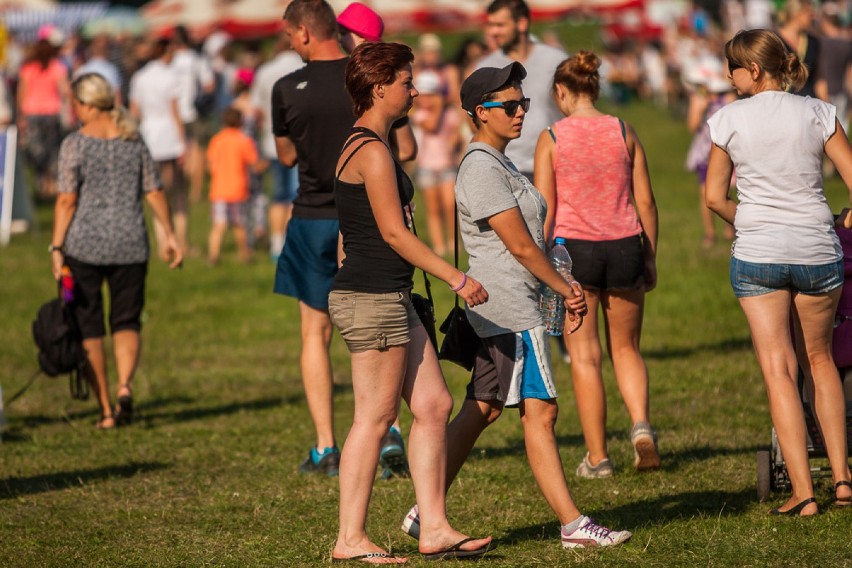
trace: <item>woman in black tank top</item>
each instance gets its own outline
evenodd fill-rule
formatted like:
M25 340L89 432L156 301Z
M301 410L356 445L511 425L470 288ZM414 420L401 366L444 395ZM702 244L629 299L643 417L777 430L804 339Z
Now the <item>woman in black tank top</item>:
M336 173L335 194L345 257L329 298L330 314L351 352L355 419L342 451L340 465L340 526L333 559L358 559L383 563L404 563L372 542L366 534L366 516L382 439L398 413L401 395L413 414L408 455L423 527L419 540L419 551L428 557L475 556L489 549L491 538L472 539L450 527L445 509L446 431L452 401L433 348L409 301L414 266L446 282L469 306L486 302L487 294L480 284L440 258L407 229L403 207L413 198L413 185L387 149L391 123L406 115L417 93L412 83L411 64L414 58L409 47L400 44L364 43L354 50L346 70L346 88L353 100L357 119L352 135L342 150Z

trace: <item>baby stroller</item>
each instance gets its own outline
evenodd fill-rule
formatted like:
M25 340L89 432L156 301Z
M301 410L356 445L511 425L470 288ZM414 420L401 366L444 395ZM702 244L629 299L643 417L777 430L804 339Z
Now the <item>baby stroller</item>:
M852 451L852 230L838 228L836 230L841 242L844 258L845 281L835 319L833 338L833 357L844 385L846 404L847 445ZM757 469L757 492L760 502L765 501L772 491L786 491L792 487L774 427L771 433L771 446L769 450L761 450L756 453ZM806 421L808 458L827 458L824 442L810 405L806 398L804 384L804 376L800 368L798 384ZM831 476L830 469L826 464L816 465L811 462L811 474L814 478Z

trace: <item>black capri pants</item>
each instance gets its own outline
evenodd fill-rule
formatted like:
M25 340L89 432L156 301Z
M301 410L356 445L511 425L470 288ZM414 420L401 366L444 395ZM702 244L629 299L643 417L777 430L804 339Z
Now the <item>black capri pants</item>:
M105 280L109 288L110 306L109 322L111 334L125 330L139 331L141 327L141 313L144 305L147 262L125 265L92 265L66 256L65 261L71 271L74 281L74 300L72 310L84 339L105 337L106 333L104 315L104 305L102 289Z

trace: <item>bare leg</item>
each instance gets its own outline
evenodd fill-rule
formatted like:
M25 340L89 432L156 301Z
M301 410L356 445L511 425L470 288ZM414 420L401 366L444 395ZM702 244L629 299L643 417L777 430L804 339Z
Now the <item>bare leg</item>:
M442 208L440 191L440 187L432 187L425 189L422 193L426 207L427 221L427 226L429 237L433 250L438 254L443 256L447 251L446 245L443 234Z
M125 391L129 394L131 383L138 363L140 351L140 336L138 332L134 330L121 330L113 333L113 345L116 362L118 377L118 393L122 395Z
M284 242L287 225L291 216L292 210L292 204L278 203L272 203L269 207L270 247L270 253L274 256L280 254Z
M789 329L789 318L791 303L790 291L782 290L766 294L738 299L748 320L758 362L764 375L772 418L791 481L793 495L780 509L785 511L813 495L812 482L808 465L804 416L797 385L797 364ZM816 514L817 505L812 503L803 509L802 514Z
M224 234L227 228L227 223L221 222L214 222L211 227L208 239L208 262L212 264L218 263L220 258L221 246Z
M340 463L340 527L333 555L340 559L372 552L384 552L380 547L369 540L366 531L366 519L382 438L398 412L407 346L394 346L384 351L372 350L360 353L352 353L352 379L355 402L353 424L343 448Z
M585 318L582 326L576 331L565 338L571 357L572 379L577 406L584 437L589 454L589 462L595 466L608 457L606 439L606 398L602 374L602 352L599 337L597 314L598 307L601 303L601 291L594 289L586 289L586 296L589 315Z
M104 350L103 337L98 338L83 339L83 346L87 355L88 369L88 378L99 404L102 421L99 421L99 426L106 427L110 427L114 426L113 414L108 389L107 370Z
M251 251L248 245L248 239L247 232L244 226L238 225L233 227L234 236L240 262L247 263L251 260Z
M846 408L842 382L831 354L832 326L841 287L824 295L815 295L795 294L793 300L806 352L799 354L799 363L813 382L813 404L816 418L823 436L828 457L831 465L833 481L850 480L850 471L848 465L848 449L846 437ZM837 497L848 497L852 492L849 487L839 487Z
M317 441L316 446L319 451L335 445L333 426L333 392L331 362L329 356L329 349L332 333L332 325L327 311L313 308L300 301L301 330L302 348L300 362L302 378L309 410L316 429Z
M465 399L460 410L447 427L447 471L446 484L448 489L458 474L465 462L476 441L483 431L501 415L503 407L498 401L478 401Z
M448 251L453 251L455 240L454 222L455 210L455 200L454 179L442 182L439 188L441 198L442 214L443 220L442 225L446 235L446 247Z
M649 420L649 382L647 368L639 348L643 316L645 290L638 289L627 291L610 291L605 293L602 302L605 314L608 348L613 364L618 386L633 424Z
M419 325L411 330L412 339L408 346L408 361L402 394L411 409L413 420L409 440L409 463L420 515L420 528L419 551L425 554L441 551L468 537L453 529L447 520L445 497L447 485L446 478L447 446L447 421L451 412L453 401L445 383L437 357L423 327ZM463 545L462 550L477 550L491 542L490 537L471 541Z
M523 427L527 457L535 479L546 500L559 519L561 525L566 525L582 515L573 501L568 488L559 452L554 428L558 413L558 407L555 400L524 399L520 405L520 414Z
M190 181L189 197L195 203L199 202L202 197L205 170L204 155L198 143L194 141L190 141L187 148L186 159L186 174Z

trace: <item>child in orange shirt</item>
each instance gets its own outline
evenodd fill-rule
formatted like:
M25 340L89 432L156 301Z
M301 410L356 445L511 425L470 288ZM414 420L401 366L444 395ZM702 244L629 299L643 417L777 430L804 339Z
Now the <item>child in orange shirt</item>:
M211 177L209 197L211 204L212 225L208 241L208 260L211 265L218 264L222 239L229 225L233 228L240 262L248 262L251 256L246 230L248 214L247 209L249 197L249 168L257 168L259 163L258 155L254 142L240 130L242 122L242 115L239 110L229 106L223 113L223 128L211 139L207 151L207 159Z

